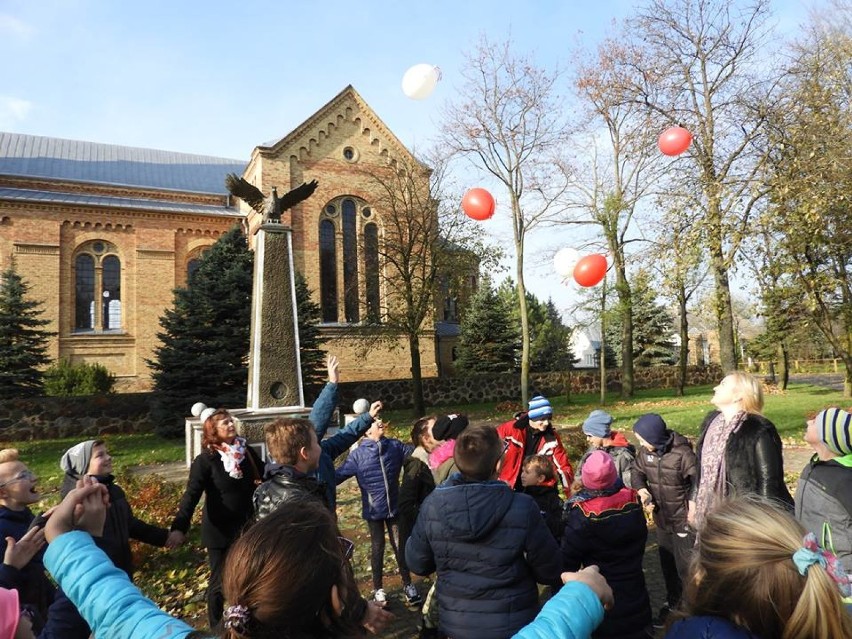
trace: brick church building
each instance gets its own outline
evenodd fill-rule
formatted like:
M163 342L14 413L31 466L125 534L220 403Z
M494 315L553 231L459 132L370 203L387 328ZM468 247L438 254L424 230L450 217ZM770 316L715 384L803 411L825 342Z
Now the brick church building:
M376 258L366 253L382 238L382 211L370 181L358 177L373 167L385 167L396 161L413 162L411 154L350 85L283 138L256 146L247 161L0 132L0 266L4 271L12 261L30 287L30 298L42 301L49 329L56 334L50 345L50 358L101 363L117 376L119 391L146 390L152 385L147 364L158 344L159 318L173 303L173 288L184 286L199 257L227 230L240 223L250 240L261 221L258 213L228 194L223 181L228 172L238 173L267 195L274 185L281 194L305 181L319 180L318 190L282 221L292 224L295 267L305 275L315 301L321 304L325 348L341 357L344 380L409 378L407 343L368 346L362 322L380 297L393 293L374 285ZM446 373L451 366L451 350L458 332L451 304L439 301L435 321L427 324L420 339L423 377ZM429 173L423 170L424 188Z

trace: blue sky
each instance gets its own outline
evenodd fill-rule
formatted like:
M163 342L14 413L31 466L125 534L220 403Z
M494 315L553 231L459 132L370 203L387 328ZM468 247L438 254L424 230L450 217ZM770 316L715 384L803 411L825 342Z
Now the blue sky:
M532 52L541 65L564 65L578 45L593 46L617 18L628 16L637 3L632 0L540 0L469 0L418 2L381 0L305 2L211 1L0 0L0 130L203 154L247 160L254 146L288 133L347 85L351 83L408 147L425 147L436 134L440 108L459 84L462 53L474 45L482 32L494 41L511 37L518 51ZM422 61L442 68L443 79L430 99L414 102L401 94L400 79L407 68ZM541 297L552 296L562 308L570 302L574 292L560 284L547 263L530 261L530 288ZM792 33L806 16L809 4L799 0L774 0L773 5L781 33ZM508 239L508 225L497 219L486 226L495 238ZM498 208L497 218L509 215Z

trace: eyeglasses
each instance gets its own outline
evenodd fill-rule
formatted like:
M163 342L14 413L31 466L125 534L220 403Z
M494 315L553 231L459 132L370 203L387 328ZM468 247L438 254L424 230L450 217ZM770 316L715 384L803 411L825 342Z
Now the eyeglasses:
M338 541L340 545L345 561L349 561L353 555L354 551L355 544L350 540L342 536L338 536Z
M10 484L23 481L33 481L38 477L31 471L23 471L13 478L2 483L0 483L0 489Z

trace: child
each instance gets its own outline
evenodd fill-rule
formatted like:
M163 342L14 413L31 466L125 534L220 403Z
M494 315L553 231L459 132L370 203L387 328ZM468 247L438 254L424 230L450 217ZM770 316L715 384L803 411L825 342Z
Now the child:
M9 545L11 550L24 538L35 517L29 506L38 502L42 497L37 488L37 478L19 458L18 450L14 449L0 450L0 554L5 554L7 547L7 538L13 538ZM37 631L46 617L48 607L53 599L55 590L45 573L42 562L44 552L42 548L26 562L20 565L15 562L5 560L0 568L0 586L18 589L21 603L32 607L38 614L35 620ZM32 537L34 533L27 536L27 540Z
M596 564L614 591L615 604L606 614L594 638L644 639L651 634L651 610L642 565L647 536L645 519L635 490L623 486L618 476L613 458L605 451L595 450L588 455L581 474L583 488L566 503L565 528L562 540L564 570L576 570L582 565Z
M805 439L816 453L804 469L799 480L795 498L795 516L805 528L816 535L822 545L835 553L848 573L852 573L852 414L837 408L830 408L820 412L815 418L808 420Z
M105 541L111 545L111 556L116 566L125 571L132 580L133 568L130 539L135 539L154 546L165 547L169 536L169 531L163 528L148 524L135 517L123 491L114 481L112 459L104 442L100 440L89 440L80 443L69 449L61 456L60 467L65 473L61 493L63 497L76 486L77 481L86 476L94 477L108 489L110 503L103 535Z
M441 631L448 636L460 638L497 639L511 636L534 618L538 610L538 594L536 583L558 585L561 567L558 546L543 521L534 500L527 495L515 492L504 482L497 479L504 446L495 428L485 425L474 425L464 430L455 443L454 458L459 470L426 498L406 548L406 560L415 573L425 575L437 571L437 593Z
M325 487L316 477L309 475L318 469L320 457L322 453L314 426L310 420L298 418L279 418L265 426L264 430L267 449L271 458L266 467L265 480L255 491L253 500L256 519L263 519L296 495L305 495L315 498L330 509Z
M404 549L424 499L435 489L435 481L429 465L429 455L439 443L432 437L432 429L437 418L433 416L419 418L412 427L411 440L415 448L403 461L403 473L399 490L398 509L399 513L398 517L400 538L400 548Z
M549 457L545 455L530 455L524 460L521 472L521 481L524 493L530 495L535 501L547 526L557 541L561 540L563 528L562 519L562 503L557 486L555 469Z
M419 605L421 598L411 580L404 556L399 550L398 509L399 478L404 459L413 451L413 447L403 444L400 440L384 437L385 423L378 418L370 427L361 443L336 471L335 477L337 485L355 475L362 497L362 516L367 522L371 540L371 567L373 587L373 600L380 605L387 605L387 596L382 586L386 532L396 559L403 584L403 589L406 605L413 607Z
M442 415L436 418L431 430L432 436L435 441L435 446L429 455L429 465L432 470L434 480L436 485L443 483L449 476L457 471L453 457L453 452L457 438L469 424L468 418L464 415L451 414L449 415Z
M632 485L631 473L635 456L635 447L618 431L612 430L611 425L613 421L612 416L600 409L591 412L583 424L582 429L587 438L589 449L581 459L578 475L582 473L582 466L590 453L595 450L602 450L606 452L613 458L618 475L624 485L628 487Z
M692 568L692 577L687 581L682 608L671 616L681 618L669 628L666 639L690 639L696 637L727 637L741 639L852 638L852 618L843 607L841 597L850 595L849 578L832 554L819 547L812 533L807 533L791 515L763 499L751 497L725 501L707 515L700 533Z
M637 489L645 507L653 509L660 563L666 587L666 601L659 613L655 625L660 628L670 610L676 607L681 597L682 586L686 579L695 538L688 524L689 511L696 507L690 498L696 489L698 475L696 457L689 441L681 435L668 429L662 417L656 414L646 414L639 418L633 428L642 449L637 455L632 476L633 488Z
M215 636L224 639L251 637L363 637L365 629L379 635L389 618L383 610L377 615L359 598L356 583L348 561L353 543L341 537L333 515L316 499L299 494L289 503L253 525L234 543L227 557L222 589L229 605L224 614L224 627L216 629ZM157 608L95 546L87 533L73 529L82 517L104 516L105 488L96 484L71 491L49 519L45 531L49 544L45 557L45 565L91 625L95 636L112 639L175 639L213 637L215 633L202 633Z

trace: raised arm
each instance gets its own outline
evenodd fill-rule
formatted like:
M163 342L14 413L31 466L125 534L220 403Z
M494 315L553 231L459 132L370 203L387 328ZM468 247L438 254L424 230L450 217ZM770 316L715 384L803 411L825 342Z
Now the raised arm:
M318 440L322 441L327 430L338 401L339 367L339 362L337 357L329 354L326 360L328 375L328 381L318 397L315 401L310 413L309 419L313 424L316 431Z

